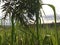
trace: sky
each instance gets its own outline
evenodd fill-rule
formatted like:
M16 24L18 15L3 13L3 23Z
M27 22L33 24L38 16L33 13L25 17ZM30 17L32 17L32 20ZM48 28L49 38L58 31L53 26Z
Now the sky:
M44 4L50 4L54 5L56 10L56 14L60 14L60 0L42 0ZM47 16L48 15L53 14L53 13L52 9L48 6L43 6L43 8Z
M0 20L3 15L2 10L1 8L2 4L0 4Z
M60 15L60 0L42 0L44 4L51 4L55 6L56 14L59 15L60 18ZM43 9L46 15L48 16L53 15L53 10L48 6L43 6ZM51 23L55 21L53 20L48 20L44 19L44 23ZM59 22L60 22L60 19L58 20L56 21ZM57 17L57 18L58 18L59 17Z

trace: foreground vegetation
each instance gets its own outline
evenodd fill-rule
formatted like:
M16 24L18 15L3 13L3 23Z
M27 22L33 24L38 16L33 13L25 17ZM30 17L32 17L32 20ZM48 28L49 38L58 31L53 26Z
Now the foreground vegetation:
M8 16L9 16L11 23L12 24L10 28L8 28L8 25L6 29L5 25L3 29L1 26L1 30L0 33L1 31L0 38L0 45L59 45L59 35L58 37L59 33L59 29L58 31L59 28L57 28L56 21L56 14L55 7L53 5L49 4L43 4L42 0L4 0L2 1L6 4L3 4L2 9L3 12L5 12L5 14L4 18L1 19L6 19L7 17ZM48 25L44 27L44 24L42 27L41 22L41 18L44 18L42 16L42 12L43 10L44 16L45 14L42 6L45 5L47 5L52 8L54 16L54 22L55 20L54 25L53 27L49 27ZM31 20L34 21L33 16L37 17L36 18L35 22L34 23L36 24L30 25L26 25L30 22L27 21ZM42 10L41 12L41 8Z
M23 26L17 25L17 27L15 26L15 33L14 33L14 37L13 37L13 45L38 45L38 42L37 42L37 35L36 35L36 31L35 29L34 26L29 26L29 28L27 30L26 27L22 27ZM56 33L54 28L54 26L51 27L52 26L44 25L43 27L41 27L41 29L39 29L39 35L40 37L39 37L39 43L40 43L40 45L57 45L58 42L60 42L60 26L57 26L57 31L58 31L58 40L56 39ZM4 26L0 26L0 45L11 45L11 27L6 26L5 28ZM57 42L57 41L59 41ZM59 44L60 45L60 43Z

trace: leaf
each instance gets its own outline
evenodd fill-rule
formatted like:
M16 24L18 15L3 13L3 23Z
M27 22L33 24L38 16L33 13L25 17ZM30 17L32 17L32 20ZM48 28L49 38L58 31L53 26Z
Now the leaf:
M53 5L49 4L41 4L43 5L47 5L52 8L52 9L54 13L54 17L55 23L56 25L56 14L55 7Z
M56 40L57 44L58 45L58 34L56 24L56 14L55 7L53 5L49 4L41 4L43 5L47 5L52 8L53 12L54 12L54 16L55 24L55 29L57 41Z

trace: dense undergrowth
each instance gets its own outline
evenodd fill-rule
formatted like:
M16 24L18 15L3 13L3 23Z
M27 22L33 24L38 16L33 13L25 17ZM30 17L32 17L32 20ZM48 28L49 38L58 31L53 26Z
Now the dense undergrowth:
M31 26L27 29L24 27L17 25L19 26L15 26L15 31L14 36L13 40L14 39L13 43L15 44L13 45L38 45L37 38L36 31L34 27L35 26ZM52 27L51 27L47 25L46 25L42 27L41 28L39 31L39 37L40 45L57 45L56 40L57 42L56 37L56 33L53 25ZM11 43L11 27L5 26L7 27L2 27L4 26L0 27L0 45L10 45ZM60 42L60 30L60 26L57 27L58 35L58 41ZM59 45L60 45L60 44L59 42Z
M4 27L1 27L0 33L1 31L0 36L0 45L60 45L59 42L59 38L60 40L59 35L59 31L60 33L59 29L56 24L56 14L55 7L53 5L49 4L45 4L41 1L43 0L4 0L2 1L6 3L2 6L3 11L2 9L2 12L5 12L5 15L3 19L7 19L6 18L8 15L11 21L12 26L9 28L7 26L7 29L4 25ZM44 24L43 26L42 28L41 22L41 18L44 18L42 16L42 12L43 10L44 16L45 14L42 6L45 5L46 5L52 8L54 16L54 26L50 27L48 25L44 27ZM34 21L33 18L30 17L32 17L35 16L36 18L35 22L33 23L36 23L31 26L29 26L31 25L27 26L28 21L30 20ZM26 14L27 12L27 15L24 16L24 14ZM26 18L27 16L29 19L29 20ZM16 24L13 23L17 22L16 23ZM41 12L41 8L42 10Z

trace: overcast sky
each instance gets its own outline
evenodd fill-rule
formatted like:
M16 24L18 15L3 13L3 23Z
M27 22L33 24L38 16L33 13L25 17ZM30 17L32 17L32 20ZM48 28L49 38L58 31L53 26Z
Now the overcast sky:
M56 13L59 14L60 14L60 0L43 0L43 3L46 4L50 4L54 5L56 9ZM53 12L51 8L47 6L43 6L44 8L45 13L48 15L53 14Z

